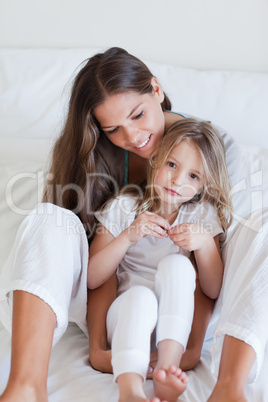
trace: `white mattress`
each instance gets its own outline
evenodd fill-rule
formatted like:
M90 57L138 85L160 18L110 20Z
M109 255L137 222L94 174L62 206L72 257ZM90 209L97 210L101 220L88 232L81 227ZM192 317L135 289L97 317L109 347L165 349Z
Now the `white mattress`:
M88 340L84 333L74 324L70 324L64 336L54 348L52 353L49 370L48 385L48 396L49 402L86 402L90 401L95 402L114 402L118 401L118 391L117 386L113 382L111 374L106 374L96 371L90 367L88 359ZM210 391L215 383L215 379L210 372L209 366L210 362L210 352L211 340L204 343L202 358L200 362L195 369L188 372L190 379L188 388L178 401L187 402L205 402L210 394ZM268 353L266 353L266 357L262 371L256 383L247 386L246 390L248 401L253 402L263 402L268 401L268 384L266 379L268 371ZM10 337L6 330L0 328L0 395L4 389L8 379L10 364ZM145 389L147 397L153 397L152 381L147 380L145 384Z

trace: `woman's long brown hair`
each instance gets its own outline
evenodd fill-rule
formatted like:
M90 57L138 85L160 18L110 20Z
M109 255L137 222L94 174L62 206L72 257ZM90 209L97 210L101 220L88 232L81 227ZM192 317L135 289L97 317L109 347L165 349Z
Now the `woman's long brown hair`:
M64 128L53 149L50 173L44 193L43 202L50 202L71 210L78 215L85 227L89 241L93 235L95 227L94 213L115 191L116 184L120 188L123 184L119 177L114 177L102 151L105 147L105 153L114 152L114 146L101 131L94 114L96 107L103 103L108 96L129 91L133 91L140 94L153 93L151 82L153 75L144 63L121 48L114 47L89 59L76 76L72 88L68 112ZM166 94L162 106L162 110L171 110L171 104Z

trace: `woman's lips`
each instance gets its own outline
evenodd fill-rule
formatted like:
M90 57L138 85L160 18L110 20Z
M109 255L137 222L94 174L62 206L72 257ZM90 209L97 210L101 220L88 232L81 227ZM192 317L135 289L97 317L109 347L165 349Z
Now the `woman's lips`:
M141 143L137 146L134 148L137 150L142 151L148 148L148 144L150 143L151 137L153 135L151 135L148 137Z

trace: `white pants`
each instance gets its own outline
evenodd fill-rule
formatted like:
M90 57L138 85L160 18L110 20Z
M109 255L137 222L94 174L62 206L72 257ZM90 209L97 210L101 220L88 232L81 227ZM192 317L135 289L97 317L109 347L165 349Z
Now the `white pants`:
M238 224L228 240L227 244L223 250L223 257L225 266L222 290L218 300L213 314L218 318L212 350L212 370L217 377L222 346L224 338L226 334L241 340L252 346L256 354L256 359L251 371L248 381L251 382L255 380L261 368L268 339L268 316L267 312L268 302L268 208L261 211L255 211L252 216Z
M63 334L69 321L75 322L86 332L87 273L88 251L88 245L84 229L79 219L72 212L50 204L40 204L22 223L19 229L10 255L0 274L0 319L4 326L11 331L12 291L17 289L26 291L36 295L45 301L55 312L57 319L57 326L54 337L54 344ZM243 224L239 224L234 230L224 250L225 269L223 287L213 315L218 322L215 334L215 340L212 352L213 356L213 367L216 375L221 352L221 346L225 334L233 336L244 341L254 348L257 358L251 374L251 379L255 379L261 367L268 336L268 324L267 315L268 293L268 209L261 213L257 212L253 214L252 220L257 228L260 222L262 227L260 231L249 228Z
M24 219L19 229L12 249L8 259L2 270L0 280L0 318L4 326L11 332L13 290L22 290L34 294L46 302L55 313L57 320L53 343L55 344L64 333L69 321L76 322L85 333L87 333L86 317L87 299L87 278L88 244L85 231L78 217L70 211L47 203L43 203L38 205L32 213Z
M144 286L134 286L123 293L115 300L108 311L107 322L108 339L112 348L112 363L115 379L123 373L132 372L140 374L145 380L149 362L151 335L156 326L156 344L165 339L175 340L185 348L191 328L194 308L195 271L189 259L181 255L173 255L166 257L160 261L155 279L156 294Z

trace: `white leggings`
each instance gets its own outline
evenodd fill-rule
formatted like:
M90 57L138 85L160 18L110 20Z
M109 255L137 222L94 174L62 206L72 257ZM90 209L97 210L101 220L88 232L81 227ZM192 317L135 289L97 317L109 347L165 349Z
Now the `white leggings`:
M185 348L191 328L194 309L195 271L189 259L181 255L171 254L160 261L155 278L156 295L148 288L144 286L134 286L123 293L112 303L107 316L107 325L108 339L112 348L112 363L115 379L123 373L132 372L140 374L145 380L149 362L151 335L156 326L156 344L165 339L175 340Z
M22 223L19 229L10 255L5 265L1 268L0 279L0 321L11 331L12 291L18 289L33 293L45 301L55 312L57 319L57 326L54 336L54 344L63 334L69 321L74 321L86 332L87 273L88 247L86 236L80 220L71 212L50 204L40 204ZM222 343L225 333L247 342L255 350L257 358L251 374L251 379L255 379L261 367L268 338L268 322L267 318L268 290L268 208L260 212L253 213L252 220L256 225L260 222L262 226L260 231L251 229L243 224L238 224L230 238L224 250L225 271L222 291L213 314L218 323L216 330L213 351L215 375L219 363Z

